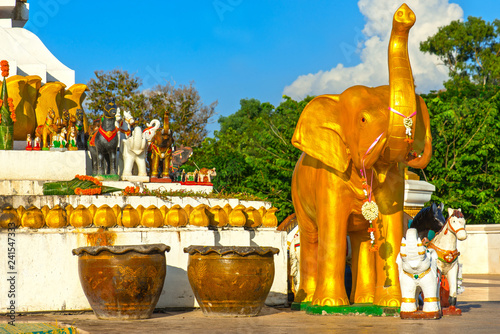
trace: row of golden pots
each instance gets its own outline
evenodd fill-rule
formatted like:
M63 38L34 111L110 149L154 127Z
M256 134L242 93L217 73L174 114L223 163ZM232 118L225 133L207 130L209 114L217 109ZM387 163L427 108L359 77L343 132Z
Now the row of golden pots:
M145 208L140 204L136 209L130 205L122 207L115 205L111 207L107 204L97 207L93 204L88 207L80 204L75 208L69 204L64 208L59 205L50 208L46 206L39 208L32 206L26 209L22 205L15 209L11 206L5 205L0 211L0 227L5 228L12 227L12 223L17 227L21 226L36 229L46 226L52 228L62 228L70 225L76 228L80 228L94 226L107 228L116 226L131 227L141 226L154 228L164 226L180 227L188 225L205 227L209 226L222 227L229 226L254 228L261 227L276 227L278 223L275 214L277 209L273 207L269 209L262 207L258 209L241 205L232 208L228 203L223 207L218 206L210 207L204 204L193 207L188 204L184 208L177 204L169 208L163 206L159 208L153 205Z

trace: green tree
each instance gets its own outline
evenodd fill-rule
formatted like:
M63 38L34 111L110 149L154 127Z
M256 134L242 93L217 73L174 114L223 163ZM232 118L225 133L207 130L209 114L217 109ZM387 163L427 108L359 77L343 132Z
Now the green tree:
M118 106L127 110L141 110L144 105L144 96L140 93L139 88L142 83L141 79L125 71L119 69L115 69L109 72L99 71L94 72L96 78L91 78L87 84L89 91L86 100L86 107L91 113L91 118L95 119L101 115L105 104L106 99L114 97Z
M302 152L292 146L291 141L297 121L304 107L313 98L309 97L299 102L285 96L283 102L276 108L268 103L262 103L255 99L244 99L240 101L241 107L235 114L218 119L222 129L215 133L215 138L209 138L205 140L200 148L196 150L191 161L200 167L216 167L217 176L214 180L214 187L216 191L243 192L255 195L268 200L281 211L276 214L280 222L294 211L291 199L291 179L295 165Z
M148 119L158 118L162 121L165 110L169 112L170 122L170 129L172 130L176 144L185 146L196 147L200 145L207 135L206 125L215 114L215 109L218 103L217 101L213 102L209 105L203 104L200 95L192 82L188 86L184 85L175 86L168 83L164 85L158 85L151 90L145 92L149 112Z
M483 98L453 97L448 99L438 95L430 95L425 97L430 114L433 142L433 158L423 173L428 180L437 187L432 197L433 201L445 203L449 207L462 208L468 223L489 223L500 222L500 124L499 119L500 91L495 95L487 99Z
M438 93L434 92L423 96L429 110L433 140L433 157L426 169L419 173L437 187L432 197L433 201L445 203L449 207L461 207L469 223L500 223L500 159L499 155L500 141L500 117L499 112L500 100L500 63L498 55L500 51L500 21L496 20L492 23L485 22L481 18L469 17L466 22L453 21L421 44L421 50L438 56L449 69L449 80L444 83L446 89Z
M437 55L449 69L450 80L444 85L449 89L455 88L458 83L461 88L464 84L491 85L498 85L500 82L500 63L498 59L500 51L500 20L496 20L492 23L486 22L480 18L469 16L467 21L452 21L449 25L439 28L438 32L420 44L421 51Z
M186 85L175 86L168 83L164 85L158 85L152 89L141 91L141 79L130 74L126 71L116 69L109 72L95 71L95 77L88 82L89 91L86 102L87 109L91 111L91 118L96 119L101 115L106 98L115 97L117 105L123 110L130 111L137 123L143 127L154 118L163 122L164 113L169 112L169 124L174 136L176 144L194 147L199 146L207 135L206 125L215 114L216 101L208 105L203 104L200 96L193 83Z

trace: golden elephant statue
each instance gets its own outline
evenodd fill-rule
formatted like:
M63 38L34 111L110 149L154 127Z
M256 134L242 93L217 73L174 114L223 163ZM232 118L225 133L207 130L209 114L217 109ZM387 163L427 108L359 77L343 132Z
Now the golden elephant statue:
M300 283L298 292L295 297L295 302L312 302L312 305L328 306L347 305L351 303L372 303L383 306L400 306L401 297L396 260L403 233L404 167L425 168L432 156L432 142L429 117L425 103L421 97L415 94L413 78L407 48L408 34L415 21L415 15L407 5L403 4L394 14L392 31L388 50L389 85L372 88L361 86L352 86L339 95L324 95L314 98L304 109L297 124L292 140L293 145L304 152L296 165L292 179L292 198L299 225L301 250L300 255ZM350 300L347 296L344 284L344 275L346 260L347 235L351 238L353 284ZM362 209L366 202L368 210Z
M16 121L14 124L14 140L25 141L29 133L34 138L36 128L41 125L44 125L50 109L54 111L56 119L62 117L63 111L66 110L72 115L76 117L77 109L83 109L82 105L85 98L85 92L89 90L85 84L73 84L68 90L62 82L51 82L41 85L41 77L37 76L28 76L14 75L6 79L8 94L12 99L16 110ZM84 117L84 129L88 130L88 123L86 117Z

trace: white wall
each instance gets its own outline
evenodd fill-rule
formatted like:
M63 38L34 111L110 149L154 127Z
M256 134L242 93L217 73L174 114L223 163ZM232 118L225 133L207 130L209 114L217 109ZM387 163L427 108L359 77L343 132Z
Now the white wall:
M17 312L58 311L69 310L89 310L90 307L81 287L78 274L78 257L72 255L72 249L88 245L86 235L97 232L97 228L75 229L71 228L59 229L51 229L47 228L36 230L21 228L15 232L16 290L15 306ZM266 303L270 305L284 304L287 300L286 232L277 232L275 228L251 230L235 227L224 229L210 230L202 227L174 228L112 228L107 231L116 235L115 245L125 245L163 243L171 247L170 253L166 253L167 273L162 293L157 307L197 307L187 276L188 255L183 252L183 248L192 245L255 246L269 246L279 248L281 252L275 256L275 279ZM0 272L8 273L7 243L8 229L0 229ZM7 313L9 284L3 274L0 283L0 313Z

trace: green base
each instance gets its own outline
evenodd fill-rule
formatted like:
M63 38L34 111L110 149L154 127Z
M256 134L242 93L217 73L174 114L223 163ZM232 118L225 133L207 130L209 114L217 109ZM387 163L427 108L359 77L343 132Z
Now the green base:
M311 306L311 302L301 302L303 303L297 302L293 302L291 305L291 310L300 311L305 311L307 307Z
M93 176L104 181L118 181L120 180L120 176L116 174L99 174L95 175L91 175Z
M388 316L399 317L400 307L389 307L381 306L370 304L357 304L341 306L327 306L311 305L311 302L305 302L301 303L293 302L291 306L291 310L297 310L304 311L308 314L327 315L331 315L335 314L342 315L352 315L375 316Z

